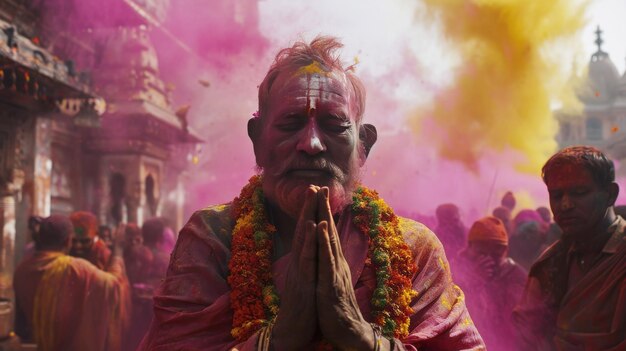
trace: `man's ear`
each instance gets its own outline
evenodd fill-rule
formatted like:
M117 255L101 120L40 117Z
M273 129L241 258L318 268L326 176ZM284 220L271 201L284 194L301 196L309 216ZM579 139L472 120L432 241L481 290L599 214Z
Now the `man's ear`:
M609 206L614 206L616 201L619 194L619 185L614 182L610 184L608 188L609 198L608 197Z
M253 144L254 153L257 165L260 165L258 156L259 156L259 139L261 132L261 127L262 125L260 120L258 117L254 117L248 120L247 129L248 135Z
M377 140L377 131L375 126L371 124L361 124L359 132L359 137L364 149L366 159L371 149ZM365 160L361 161L365 163Z
M252 142L254 143L258 137L260 128L259 119L260 118L254 117L250 119L249 120L247 124L247 129L248 135Z

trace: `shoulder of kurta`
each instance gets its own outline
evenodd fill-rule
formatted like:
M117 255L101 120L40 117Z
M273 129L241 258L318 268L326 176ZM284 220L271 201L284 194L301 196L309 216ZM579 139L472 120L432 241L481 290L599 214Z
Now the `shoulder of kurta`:
M414 251L417 250L442 250L443 246L433 231L423 224L414 220L402 217L399 217L399 228L407 245Z
M225 275L227 271L227 264L229 257L232 232L234 221L231 215L232 205L229 203L224 205L210 206L195 212L181 230L169 263L168 277L184 273L186 268L190 266L201 266L208 269L218 269L221 275Z
M102 279L110 279L114 280L117 278L112 274L99 268L89 261L82 258L75 257L71 257L69 268L76 276L82 279L85 279L93 277L98 277Z
M445 280L449 281L451 280L449 264L444 251L442 244L433 231L423 224L407 218L399 217L399 227L405 242L412 252L415 262L418 267L418 272L427 271L436 272L446 277Z
M560 239L543 251L535 261L530 268L529 273L531 275L537 275L538 271L543 270L547 263L550 259L566 249L565 245L561 239Z
M234 225L234 221L231 214L232 208L232 203L228 203L213 206L209 206L195 212L181 231L181 235L185 234L186 231L192 233L200 239L205 240L212 240L216 238L224 243L228 242Z

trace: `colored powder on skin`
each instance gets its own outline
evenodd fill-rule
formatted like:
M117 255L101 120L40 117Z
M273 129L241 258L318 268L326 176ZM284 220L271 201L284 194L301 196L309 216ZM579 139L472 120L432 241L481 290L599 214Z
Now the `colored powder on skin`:
M294 75L296 76L303 75L309 75L313 74L328 75L329 72L326 72L323 68L319 62L315 61L310 64L299 69L297 71Z
M567 0L541 1L509 0L451 0L447 1L423 0L428 9L436 14L448 39L458 50L461 57L461 65L451 86L439 93L432 105L421 110L413 119L428 118L433 120L436 127L431 133L441 157L461 162L470 169L478 171L477 165L483 151L487 149L500 150L511 148L522 153L526 159L517 165L517 169L536 174L544 162L558 148L554 138L559 127L550 110L551 101L558 97L565 103L575 102L573 89L562 89L568 82L568 75L560 74L559 66L562 62L551 60L545 51L555 42L568 39L583 28L586 4Z

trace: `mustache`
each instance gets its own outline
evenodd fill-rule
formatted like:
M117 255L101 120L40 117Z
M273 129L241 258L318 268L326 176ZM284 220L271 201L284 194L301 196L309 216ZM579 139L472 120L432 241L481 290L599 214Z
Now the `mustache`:
M311 158L307 159L300 157L292 157L292 158L282 163L272 174L273 176L278 177L283 176L294 170L317 170L326 172L335 178L339 179L343 179L346 173L341 168L324 158Z

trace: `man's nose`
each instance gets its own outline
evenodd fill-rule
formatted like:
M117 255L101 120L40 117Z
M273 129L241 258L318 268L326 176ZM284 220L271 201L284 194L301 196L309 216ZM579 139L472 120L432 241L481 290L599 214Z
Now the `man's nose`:
M297 150L300 151L305 152L310 155L315 155L321 152L326 151L326 147L323 142L321 136L319 128L315 119L311 118L302 132L297 145Z
M568 210L573 208L574 206L574 204L571 197L567 194L564 194L561 200L561 209L564 210Z

